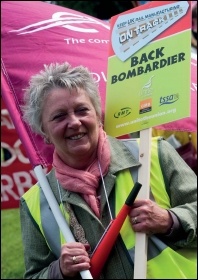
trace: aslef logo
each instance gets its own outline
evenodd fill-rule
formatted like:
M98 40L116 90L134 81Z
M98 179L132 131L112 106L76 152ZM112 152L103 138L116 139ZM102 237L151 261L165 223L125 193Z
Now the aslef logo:
M95 33L100 32L95 28L87 28L80 26L84 23L93 24L93 26L96 25L94 26L100 25L107 29L110 29L110 26L106 23L104 23L96 19L92 18L88 16L83 16L67 12L57 12L53 14L51 19L46 20L38 22L32 24L16 30L12 30L9 32L17 32L19 36L20 35L30 33L39 32L43 30L48 29L59 26L64 28L78 32L87 33Z
M142 88L141 87L140 97L143 98L147 97L152 95L152 90L153 92L152 85L152 80L154 76L153 74L149 79L147 83L146 82Z

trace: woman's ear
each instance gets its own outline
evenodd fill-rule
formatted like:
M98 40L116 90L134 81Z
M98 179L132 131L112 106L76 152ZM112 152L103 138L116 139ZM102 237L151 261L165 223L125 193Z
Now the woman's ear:
M103 122L102 124L101 120L98 121L99 127L103 127Z

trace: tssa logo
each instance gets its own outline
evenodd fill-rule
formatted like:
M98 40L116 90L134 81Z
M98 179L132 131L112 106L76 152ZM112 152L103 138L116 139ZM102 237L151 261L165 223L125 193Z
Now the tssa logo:
M127 116L131 113L132 109L130 107L126 107L121 109L119 110L121 111L119 111L115 113L114 112L114 117L117 118L123 118Z
M164 97L160 97L160 106L166 104L171 104L175 102L179 99L179 94L171 94L173 95L169 95Z

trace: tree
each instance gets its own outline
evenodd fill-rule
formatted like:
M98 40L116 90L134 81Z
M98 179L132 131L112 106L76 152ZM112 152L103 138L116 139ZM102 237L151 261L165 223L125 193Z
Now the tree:
M105 1L102 0L98 1L70 1L66 0L68 1L43 1L46 2L56 2L56 4L65 7L82 12L89 15L96 17L103 20L107 20L111 18L113 16L120 13L133 8L137 5L137 1L132 1L126 0L122 1L115 1L111 0Z

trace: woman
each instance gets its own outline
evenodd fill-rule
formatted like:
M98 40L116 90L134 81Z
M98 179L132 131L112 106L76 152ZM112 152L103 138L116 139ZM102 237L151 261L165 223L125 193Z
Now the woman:
M55 229L49 221L49 215L44 220L41 203L42 192L38 183L22 196L20 205L22 234L26 269L24 278L57 279L80 278L79 271L91 269L90 259L94 249L108 225L112 216L115 217L125 200L136 180L130 170L139 168L140 163L122 141L106 135L102 126L100 100L97 85L88 70L81 66L73 68L67 63L59 64L45 65L45 69L31 79L30 86L26 89L24 111L24 118L35 132L43 136L45 142L54 145L53 164L52 170L47 176L51 188L70 226L76 241L67 243L61 235L53 245L47 236L54 233ZM175 151L166 141L158 140L153 141L151 169L151 199L135 201L122 229L100 275L100 279L133 279L133 261L135 241L135 232L143 232L149 235L149 240L147 278L169 278L196 277L196 268L195 261L185 258L185 253L178 254L175 250L196 248L196 230L197 226L196 203L196 176ZM45 232L44 228L46 224L51 229ZM51 238L52 243L56 238ZM165 261L165 266L160 264ZM58 249L52 249L58 245Z

